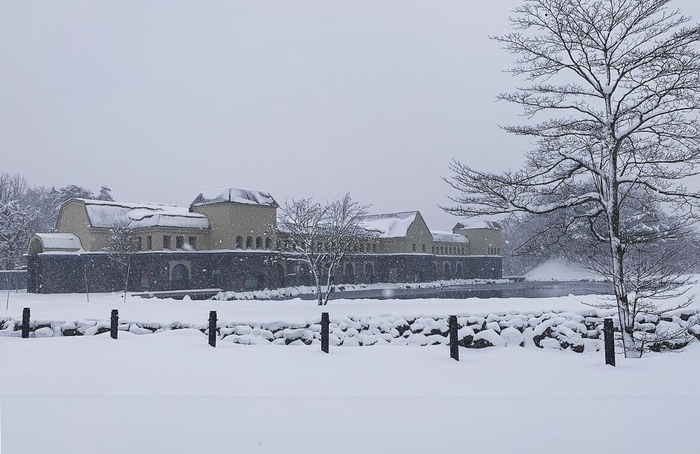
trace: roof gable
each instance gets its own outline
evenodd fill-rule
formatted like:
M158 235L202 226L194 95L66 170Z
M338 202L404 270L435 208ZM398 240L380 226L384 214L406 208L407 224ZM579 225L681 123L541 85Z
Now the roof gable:
M276 209L279 206L272 196L267 192L229 187L201 192L189 206L198 206L229 202L254 205L275 207Z
M194 228L205 229L210 227L207 217L198 213L192 213L186 208L173 205L141 202L132 203L128 202L119 202L85 199L71 199L68 203L72 201L82 202L85 207L91 227L110 228L122 225L127 225L132 228L144 228L157 226L187 228Z
M376 234L381 238L392 238L405 237L410 227L419 215L419 211L410 211L408 212L390 213L370 215L364 216L361 221L362 227Z
M469 219L457 223L453 229L453 230L466 229L481 229L502 230L501 225L496 221L476 219Z
M431 230L432 240L438 242L463 243L469 243L468 239L465 235L453 233L454 232L445 231Z

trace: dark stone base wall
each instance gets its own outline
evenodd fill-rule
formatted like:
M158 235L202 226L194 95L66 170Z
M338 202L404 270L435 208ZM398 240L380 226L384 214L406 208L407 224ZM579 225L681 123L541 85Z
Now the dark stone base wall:
M191 289L219 288L226 291L240 291L308 285L313 285L313 280L301 262L294 260L292 255L276 252L232 252L186 252L140 253L133 256L128 285L130 291L163 291ZM336 284L388 282L425 282L443 279L499 279L502 274L502 257L477 257L435 256L427 254L383 255L372 254L347 256L336 276ZM28 257L27 290L34 293L84 293L87 287L91 292L123 291L125 278L106 254L98 253L79 254L43 254Z

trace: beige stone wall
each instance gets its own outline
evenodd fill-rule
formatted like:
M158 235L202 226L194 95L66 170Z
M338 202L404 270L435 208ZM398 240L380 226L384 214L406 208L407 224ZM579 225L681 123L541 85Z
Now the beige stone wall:
M470 241L470 255L502 255L502 238L501 231L497 229L456 229L453 233L460 233L466 235Z
M273 249L276 245L276 207L226 202L217 204L191 207L193 212L204 214L208 217L210 225L209 250L236 249L236 238L240 236L242 240L242 248L246 249L246 239L251 236L252 242L252 248L256 250L256 239L261 238L262 248L265 248L266 240L271 239Z

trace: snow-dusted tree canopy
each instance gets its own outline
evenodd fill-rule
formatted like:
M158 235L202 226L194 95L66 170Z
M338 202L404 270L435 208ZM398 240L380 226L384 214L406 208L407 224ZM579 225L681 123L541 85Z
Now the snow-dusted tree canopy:
M445 208L456 215L531 214L567 213L561 220L564 230L575 230L605 248L607 259L596 264L615 285L621 325L627 335L633 332L635 315L643 308L650 309L644 300L675 288L681 281L672 278L679 270L643 267L651 255L648 245L679 237L700 205L700 193L687 190L687 181L700 173L700 124L696 115L700 102L700 29L666 0L527 0L515 10L511 22L515 32L494 38L518 58L510 72L528 82L513 93L500 94L499 99L521 105L527 118L544 117L539 122L505 127L506 131L534 139L536 146L526 153L523 168L498 174L483 172L455 160L451 165L452 176L446 180L456 191L455 206ZM625 335L626 349L635 350L634 339ZM648 214L638 208L650 207Z
M101 188L97 198L91 190L74 185L69 185L58 189L39 186L31 188L24 177L18 174L10 175L0 171L0 267L7 269L13 269L23 264L23 256L27 249L29 239L33 233L54 231L61 203L72 198L85 198L112 201L110 189L105 186Z

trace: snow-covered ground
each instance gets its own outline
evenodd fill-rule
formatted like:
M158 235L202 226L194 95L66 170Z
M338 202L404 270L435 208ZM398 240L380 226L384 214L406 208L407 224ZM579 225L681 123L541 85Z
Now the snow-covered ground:
M244 346L222 341L215 349L208 346L204 335L195 330L181 330L143 336L122 332L116 342L106 335L34 339L0 338L0 415L3 452L191 453L196 452L284 453L323 451L338 453L386 453L463 452L482 449L493 453L696 452L697 410L700 406L700 345L694 344L682 353L651 354L638 361L618 358L618 368L604 366L603 353L578 353L521 348L461 349L461 362L450 361L447 346L415 347L406 346L336 347L326 356L316 346ZM313 301L183 301L130 298L123 304L119 294L92 295L89 304L83 295L52 295L10 294L9 311L2 292L0 316L19 316L29 306L35 319L107 319L110 309L119 308L121 318L165 322L205 322L210 310L218 310L220 320L299 321L317 319L321 311ZM536 299L332 301L326 308L333 316L387 314L457 314L554 309L585 310L580 301L595 301L599 296Z
M569 310L577 311L587 309L582 303L594 303L606 297L601 295L575 296L548 298L430 299L400 300L373 300L369 299L353 300L333 300L321 310L313 300L258 301L254 300L230 301L202 300L198 301L163 299L146 299L129 295L125 304L121 294L91 294L89 303L84 294L60 294L42 295L22 293L11 293L9 309L5 310L5 291L0 296L0 316L21 317L23 308L31 308L32 319L57 321L62 320L109 319L110 309L119 309L120 319L147 322L160 322L205 323L211 310L217 310L219 321L277 321L300 322L319 319L322 311L328 311L331 317L374 315L427 315L482 314L495 311Z

